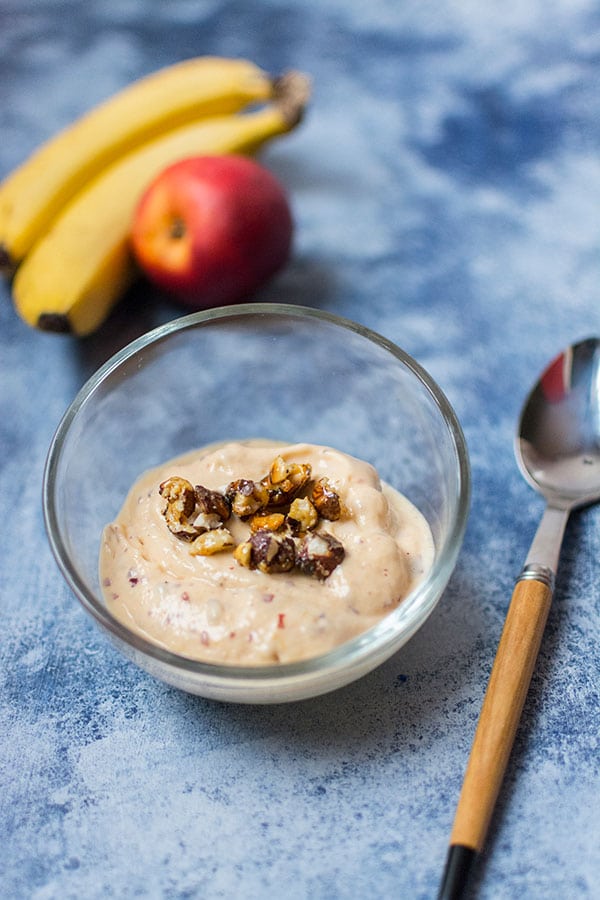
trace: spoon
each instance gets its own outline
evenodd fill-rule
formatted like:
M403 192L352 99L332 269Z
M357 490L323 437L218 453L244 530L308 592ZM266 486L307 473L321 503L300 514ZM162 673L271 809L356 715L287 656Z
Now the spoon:
M456 811L445 868L438 900L457 900L464 896L470 874L481 851L509 757L540 645L551 602L563 535L570 512L575 508L600 500L600 338L588 338L568 348L550 363L529 395L522 410L515 440L515 454L523 476L546 499L546 507L523 568L516 582L482 707Z

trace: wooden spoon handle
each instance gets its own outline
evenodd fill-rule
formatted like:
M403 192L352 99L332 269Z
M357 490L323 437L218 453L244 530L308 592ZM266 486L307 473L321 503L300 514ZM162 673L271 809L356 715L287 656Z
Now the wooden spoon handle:
M534 579L527 579L516 582L482 707L463 783L450 840L450 851L456 850L455 857L460 856L460 869L470 869L471 858L482 850L486 834L508 761L538 653L552 598L552 589L546 584ZM443 888L439 897L461 897L460 892L448 888L445 893ZM461 880L465 879L468 872L460 872ZM447 878L450 858L447 864ZM454 881L458 877L455 870Z
M450 843L459 843L481 851L494 805L496 801L514 739L538 653L551 602L551 591L547 585L535 580L518 581L514 590L482 707L455 817Z

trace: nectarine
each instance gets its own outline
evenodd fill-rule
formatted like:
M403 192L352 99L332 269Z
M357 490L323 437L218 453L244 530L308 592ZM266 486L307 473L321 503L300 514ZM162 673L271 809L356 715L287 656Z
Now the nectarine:
M284 266L290 255L293 231L293 222L287 194L279 180L263 166L246 157L229 155L225 156L201 156L184 159L168 167L156 177L143 194L135 213L131 234L133 253L141 269L152 281L187 305L195 309L238 302L246 299Z

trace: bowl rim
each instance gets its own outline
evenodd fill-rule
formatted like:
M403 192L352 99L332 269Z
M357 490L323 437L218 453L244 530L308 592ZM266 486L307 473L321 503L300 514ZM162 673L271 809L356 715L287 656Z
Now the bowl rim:
M66 582L84 608L116 641L158 664L191 676L201 676L208 682L233 685L252 682L282 681L286 683L321 673L333 674L359 662L364 662L374 653L384 658L404 643L419 629L435 607L454 569L466 529L471 497L471 476L467 445L462 428L454 410L442 389L421 364L392 341L370 328L350 319L316 308L277 302L249 302L194 312L175 318L144 333L116 352L87 379L65 411L51 440L43 472L42 499L44 523L51 551ZM55 503L57 484L56 478L65 439L79 412L109 375L147 346L164 341L174 334L219 320L246 317L313 318L358 335L386 350L408 369L426 389L442 417L451 438L456 460L456 513L445 542L444 552L437 553L428 577L409 594L396 609L369 629L346 642L322 654L295 662L245 666L207 662L185 657L151 642L123 625L83 582L71 561L69 553L62 539Z

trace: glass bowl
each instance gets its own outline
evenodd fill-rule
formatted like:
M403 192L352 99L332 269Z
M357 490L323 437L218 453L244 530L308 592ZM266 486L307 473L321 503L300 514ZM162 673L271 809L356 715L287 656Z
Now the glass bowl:
M225 702L272 703L296 700L333 690L369 672L397 651L425 621L439 600L455 565L467 521L470 487L469 465L464 438L453 409L433 379L408 355L385 338L357 324L314 309L278 304L257 303L216 309L185 316L145 334L117 353L88 380L64 415L51 444L44 474L44 517L51 547L64 577L86 611L128 658L152 675L184 691ZM106 608L99 581L98 560L102 529L115 517L132 485L142 472L190 450L219 442L257 437L288 442L307 442L332 446L372 463L383 479L413 502L429 522L435 542L434 563L427 577L395 610L368 631L329 652L301 662L247 667L199 662L162 649L125 627Z

